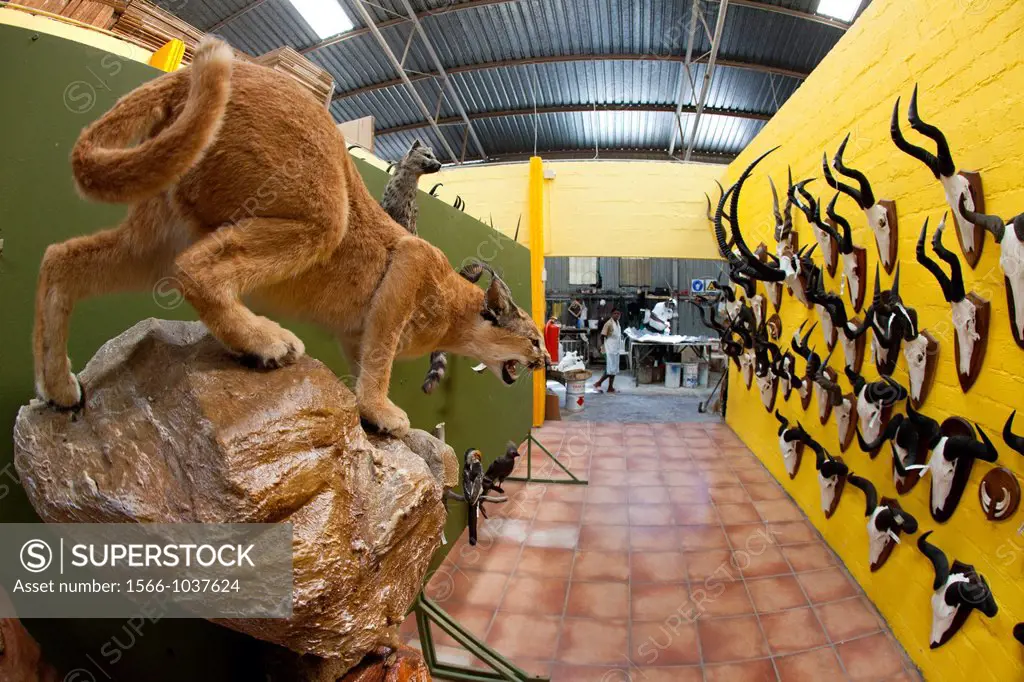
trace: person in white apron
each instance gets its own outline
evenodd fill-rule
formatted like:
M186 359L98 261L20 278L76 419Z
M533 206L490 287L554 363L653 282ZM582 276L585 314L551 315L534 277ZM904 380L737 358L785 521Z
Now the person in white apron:
M620 325L619 326L620 313L619 309L613 309L611 316L602 329L601 336L603 351L606 357L606 365L605 372L593 386L598 392L602 392L601 385L607 378L608 381L607 393L616 393L614 386L614 380L619 371L620 362L619 357L622 350L623 343Z
M658 333L666 334L670 333L672 319L677 316L676 309L676 301L674 300L664 301L657 303L651 311L648 318L645 322L645 327L651 331Z

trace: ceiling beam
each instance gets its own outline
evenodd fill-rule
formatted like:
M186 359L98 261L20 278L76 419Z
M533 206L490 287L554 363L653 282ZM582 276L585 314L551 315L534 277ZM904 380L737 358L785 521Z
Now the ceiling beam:
M684 160L689 161L695 145L699 122L705 108L705 103L709 93L721 40L730 0L721 0L719 8L707 66L704 72L702 86L695 110L695 115L691 123L691 133ZM672 152L672 145L670 145L670 155ZM672 142L674 146L674 132ZM677 120L679 114L677 109Z
M729 0L731 5L785 15L831 27L845 32L852 25L827 16L769 4L759 0Z
M678 162L677 158L668 156L664 148L601 148L599 158L594 159L594 150L589 148L583 149L550 150L546 149L538 150L545 161L570 160L637 160ZM533 152L512 152L505 154L491 155L486 164L480 163L475 165L491 165L524 162L534 155ZM728 164L738 155L695 151L691 162Z
M533 57L481 63L447 68L447 74L467 73L500 68L528 65L585 61L658 61L681 63L685 60L682 56L661 57L648 54L578 54L543 57ZM804 80L809 74L805 72L736 60L717 59L717 65ZM391 79L336 93L332 98L335 101L381 89L402 85L402 79ZM409 74L410 80L414 82L437 77L439 74L433 73ZM693 60L698 64L704 60Z
M204 32L212 33L245 14L264 4L269 0L253 0L244 6L208 27Z
M506 4L520 0L468 0L458 4L451 4L434 9L415 13L416 18L421 20L426 17L473 9L485 6ZM367 25L325 39L299 50L300 54L305 54L367 34L371 31ZM408 18L395 18L376 23L376 29L384 29L408 23Z
M534 114L608 112L633 112L674 113L676 109L675 105L632 105L611 104L607 105L566 105L546 107L498 110L470 113L466 116L472 120L519 116L530 116ZM768 121L772 114L709 108L705 107L704 114L752 120ZM429 123L421 120L413 123L387 128L379 128L374 132L378 136L394 134L428 127ZM463 124L461 115L436 119L437 125ZM695 113L695 107L683 107L683 113Z

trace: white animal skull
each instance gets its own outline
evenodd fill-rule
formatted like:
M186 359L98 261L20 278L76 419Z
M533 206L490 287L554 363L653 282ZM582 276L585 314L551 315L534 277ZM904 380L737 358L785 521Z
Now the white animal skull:
M878 438L883 430L881 420L881 416L883 408L881 404L872 403L866 399L867 387L863 388L858 396L857 410L861 430L864 437L867 442L875 442Z
M975 226L966 219L959 211L959 203L961 195L965 195L965 205L968 211L976 211L968 180L958 173L948 177L943 176L938 179L942 185L947 203L952 210L957 222L961 239L965 252L971 252L975 250L974 237Z
M960 374L966 375L970 374L971 361L975 343L981 339L977 331L977 321L976 316L977 310L970 298L964 298L963 300L951 303L952 320L957 333L960 359L959 368Z
M837 486L839 481L838 477L826 478L818 470L818 482L819 482L822 511L827 513L831 507L835 496Z
M910 382L910 394L915 402L920 402L926 374L928 355L928 338L923 334L919 334L915 339L906 342L903 347L903 353L907 363Z
M888 216L886 208L882 205L876 202L874 205L864 210L868 223L874 234L881 259L887 271L890 266L890 241L891 233L888 221Z
M943 454L949 438L943 436L933 450L928 463L928 472L932 474L931 497L932 513L938 513L945 503L951 492L957 462L947 460Z
M843 268L846 279L849 283L850 289L851 301L856 303L859 299L862 283L861 273L857 272L857 250L850 253L846 253L842 254Z
M785 467L787 472L791 477L795 475L797 462L797 450L799 446L799 441L795 440L787 442L785 439L785 430L779 437L779 441L780 449L782 453Z
M773 405L775 382L775 378L770 372L762 377L760 376L756 377L756 380L761 399L764 406L767 410L771 410Z
M843 442L849 430L852 413L853 403L845 395L841 404L833 407L836 420L837 428L841 444Z

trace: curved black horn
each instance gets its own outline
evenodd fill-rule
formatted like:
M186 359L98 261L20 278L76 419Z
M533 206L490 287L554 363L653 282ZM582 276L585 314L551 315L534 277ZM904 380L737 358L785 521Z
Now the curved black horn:
M1022 455L1024 455L1024 437L1016 435L1012 432L1012 427L1016 411L1015 409L1009 416L1005 424L1002 435L1005 443L1012 449Z
M895 144L900 150L925 164L937 179L940 177L938 159L926 150L910 143L904 138L899 126L899 114L900 98L898 97L894 106L892 115L890 128L891 138Z
M711 203L710 196L706 193L704 193L706 200L706 216L709 220L714 221L714 217L711 212Z
M849 196L856 201L859 206L863 206L863 199L861 193L856 189L849 185L837 180L833 174L829 165L826 152L823 152L822 163L823 173L827 184L838 191Z
M937 153L937 164L935 168L937 176L950 177L956 173L956 169L947 141L941 130L936 127L926 123L920 119L917 102L918 98L918 87L916 83L915 85L908 111L908 119L913 129L931 139L936 143Z
M967 195L962 192L959 201L959 211L963 217L973 224L982 228L992 233L998 243L1002 243L1001 242L1005 233L1005 222L997 216L974 212L967 209L966 204Z
M852 233L849 221L835 211L836 204L840 195L838 191L828 205L826 211L827 217L834 221L842 230L841 237L837 231L830 229L830 233L836 240L842 253L847 254L853 251Z
M952 283L936 262L927 255L925 245L927 235L928 223L928 218L926 218L917 243L916 252L917 262L924 266L936 279L942 291L945 301L952 301Z
M877 492L873 483L869 480L851 473L847 477L847 482L862 490L866 497L866 507L865 516L870 516L874 511L877 506Z
M949 279L951 285L950 292L951 298L946 300L955 301L962 301L966 295L962 269L959 259L956 255L944 247L942 243L942 236L946 221L946 212L936 229L932 239L933 249L938 256L949 265L951 269Z
M774 414L780 425L777 435L781 435L787 429L789 424L788 419L783 416L777 409Z
M436 190L443 186L443 183L439 182L434 185L429 192L430 195L434 197Z
M773 213L776 221L776 240L781 242L782 236L780 233L784 223L779 204L777 190L770 176L769 178L769 182L772 194Z
M975 422L975 427L982 441L983 448L974 448L971 454L977 459L992 463L996 462L998 458L998 452L991 440L979 425Z
M933 566L935 577L933 583L933 590L937 590L945 584L949 576L949 565L948 560L945 555L940 549L928 542L928 539L932 532L927 530L918 540L917 544L919 551L927 557L931 562Z
M837 171L856 180L860 187L859 197L851 195L858 203L865 210L872 207L875 203L875 199L869 182L865 175L859 171L845 165L843 157L850 137L849 132L839 147L833 160L833 163Z

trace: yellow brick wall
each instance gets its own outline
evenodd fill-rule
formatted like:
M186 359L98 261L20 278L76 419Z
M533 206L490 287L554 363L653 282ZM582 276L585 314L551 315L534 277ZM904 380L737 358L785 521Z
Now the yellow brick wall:
M818 177L811 186L827 202L833 194L821 178L821 153L827 149L830 158L846 133L853 133L845 160L867 174L877 197L897 200L902 298L918 311L921 328L944 329L937 381L922 411L939 421L954 414L976 421L990 434L1000 451L999 464L1024 474L1024 458L1003 445L1000 432L1011 409L1024 410L1024 353L1012 341L997 246L989 234L976 270L965 267L965 284L992 302L992 324L983 374L968 394L963 394L955 377L949 310L934 279L915 260L915 243L926 216L933 228L946 208L941 187L921 163L898 151L889 138L889 121L895 97L902 96L903 118L915 82L920 83L920 116L944 130L959 168L981 171L987 212L1009 217L1024 210L1024 3L1017 0L876 0L727 172L723 181L733 182L751 160L776 144L782 147L760 165L744 190L740 215L748 243L770 242L771 208L767 174L784 184L787 163L792 165L795 178ZM929 648L932 567L913 544L918 536L907 537L879 573L869 572L864 495L849 485L835 516L827 522L821 511L813 455L808 449L796 481L785 475L776 435L777 421L762 407L755 387L747 391L735 371L731 377L728 421L809 515L870 596L928 680L1022 680L1022 646L1011 637L1014 624L1024 619L1024 540L1017 532L1024 510L1002 524L987 522L979 509L978 484L991 465L978 462L958 509L947 524L935 524L928 511L928 479L899 500L921 522L920 532L935 529L932 541L953 558L974 564L987 578L1000 608L997 618L989 620L976 611L953 641L932 652ZM881 495L895 496L888 445L873 462L853 443L844 458L858 474L873 480ZM835 424L819 425L815 401L805 415L795 392L780 410L799 421L834 454L839 454ZM839 212L851 219L856 243L867 248L869 272L866 308L878 251L862 214L848 197L841 198ZM818 318L786 294L782 315L787 338L802 320ZM815 242L800 212L794 209L802 244ZM905 361L901 358L894 378L907 385ZM944 242L959 255L952 223ZM871 380L877 376L868 356L862 372ZM919 145L923 139L904 125L905 135ZM819 331L813 337L820 352L825 346ZM839 278L826 280L830 289L839 291ZM832 364L841 369L841 349Z
M545 256L621 256L717 259L719 255L711 235L707 231L705 194L725 169L720 165L667 162L545 162L545 168L554 172L554 178L545 180ZM427 191L438 182L445 183L436 195L451 204L460 195L467 203L467 212L486 222L492 217L496 228L512 236L520 213L525 217L518 240L526 244L528 232L525 225L527 164L506 164L446 169L439 174L421 177L421 189Z

